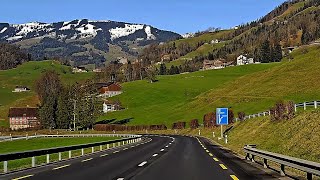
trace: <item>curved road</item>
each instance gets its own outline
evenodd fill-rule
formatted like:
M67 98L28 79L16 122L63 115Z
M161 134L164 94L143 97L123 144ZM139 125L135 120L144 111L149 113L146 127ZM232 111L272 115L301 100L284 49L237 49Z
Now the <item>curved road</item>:
M145 136L144 140L135 144L126 145L121 147L106 150L85 156L26 170L13 173L4 176L0 176L0 179L13 179L58 180L70 179L81 180L122 180L126 179L145 180L198 180L214 179L218 180L257 179L273 179L276 178L255 167L234 155L230 152L210 143L205 139L195 137L181 136L159 136Z

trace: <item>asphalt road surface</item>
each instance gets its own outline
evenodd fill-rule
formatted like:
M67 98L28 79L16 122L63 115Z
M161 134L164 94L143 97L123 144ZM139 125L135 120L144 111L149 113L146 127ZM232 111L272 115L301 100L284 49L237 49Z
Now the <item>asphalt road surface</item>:
M276 177L268 174L260 169L253 166L249 163L218 146L212 144L207 140L202 138L183 136L147 136L140 142L106 150L88 155L42 166L12 173L0 177L0 179L12 179L57 180L122 180L130 179L139 180L229 180L246 179L250 180L255 179L276 179Z

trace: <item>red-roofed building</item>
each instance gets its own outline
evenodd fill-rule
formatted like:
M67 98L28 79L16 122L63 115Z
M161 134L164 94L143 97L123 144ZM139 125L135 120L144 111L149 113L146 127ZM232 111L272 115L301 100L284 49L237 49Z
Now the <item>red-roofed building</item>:
M26 107L24 108L10 108L9 111L10 128L13 130L14 130L39 127L40 126L40 122L38 119L38 108L32 107Z
M114 82L110 83L99 83L97 84L98 86L99 91L100 95L100 97L112 97L118 95L122 93L122 88L120 84L116 83L112 83Z

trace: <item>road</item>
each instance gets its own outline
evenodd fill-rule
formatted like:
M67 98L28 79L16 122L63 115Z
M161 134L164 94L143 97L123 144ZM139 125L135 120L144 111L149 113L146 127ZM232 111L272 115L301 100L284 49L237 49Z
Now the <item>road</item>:
M71 179L82 180L86 180L90 179L95 180L121 180L125 179L144 180L199 180L214 179L218 180L257 179L275 179L275 177L270 175L246 162L242 159L216 145L212 145L208 140L202 138L183 136L148 136L141 142L99 152L85 156L22 171L15 172L4 176L0 176L0 179L12 179L57 180Z

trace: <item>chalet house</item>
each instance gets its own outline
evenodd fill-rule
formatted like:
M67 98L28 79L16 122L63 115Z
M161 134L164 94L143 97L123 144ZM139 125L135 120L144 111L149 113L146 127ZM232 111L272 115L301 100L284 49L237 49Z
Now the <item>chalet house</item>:
M217 39L213 39L211 42L211 44L216 44L221 42Z
M26 92L31 90L27 87L25 86L24 86L16 86L14 90L14 91L11 92Z
M128 64L129 60L125 57L118 57L117 59L120 64Z
M121 106L120 102L115 102L110 100L106 100L103 105L103 112L105 113L110 112L117 111L121 110Z
M108 97L112 97L118 95L122 93L122 88L120 84L112 82L108 82L110 83L98 83L96 84L99 91L99 97L103 97L107 98Z
M223 59L220 59L216 60L204 60L203 65L203 70L208 70L217 69L221 69L225 67L224 65L225 65L224 61Z
M40 126L40 122L38 119L38 108L30 107L26 107L24 108L10 108L9 111L10 128L13 130L14 130L39 127Z
M74 67L72 70L73 73L81 73L88 72L85 67L79 66L78 67Z
M170 62L171 60L171 58L169 54L165 54L167 55L163 55L161 58L161 62Z
M254 59L253 58L249 58L247 55L240 55L237 59L237 65L239 66L240 65L253 64L254 63Z

